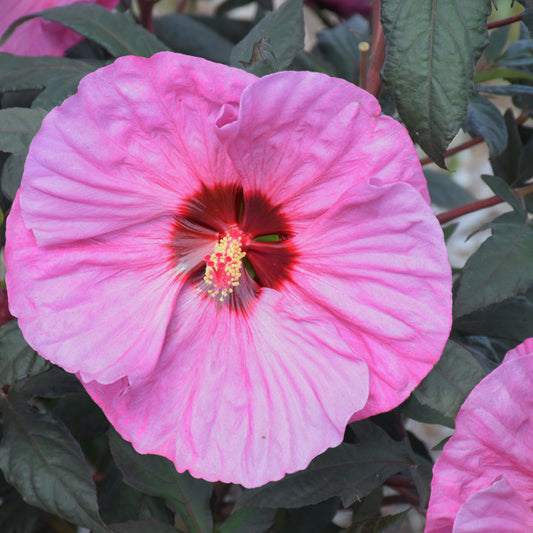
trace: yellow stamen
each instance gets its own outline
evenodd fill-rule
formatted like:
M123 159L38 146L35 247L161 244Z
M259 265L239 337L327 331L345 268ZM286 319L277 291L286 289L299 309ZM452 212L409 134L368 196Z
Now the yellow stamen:
M210 286L207 293L214 298L218 298L222 303L228 295L233 292L233 288L239 285L242 269L242 260L246 254L242 249L242 240L240 236L234 236L228 233L214 246L214 252L209 256L205 256L206 268L204 278L205 283Z

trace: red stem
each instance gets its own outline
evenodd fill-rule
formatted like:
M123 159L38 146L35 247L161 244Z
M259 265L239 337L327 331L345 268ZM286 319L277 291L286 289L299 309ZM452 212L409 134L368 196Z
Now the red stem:
M445 158L476 145L485 142L483 138L479 136L471 139L457 146L446 151ZM529 117L529 110L525 108L517 118L516 121L517 126L521 126ZM420 164L423 166L429 164L433 162L430 158L427 157L420 160Z
M154 4L159 0L139 0L140 16L142 26L152 33L153 33L153 21L152 12Z
M419 497L410 492L410 491L400 487L390 487L395 491L402 495L403 503L407 503L413 504L417 507L421 506L420 505L420 501ZM399 496L388 496L383 499L383 505L391 504L395 503L399 503L399 501L394 502Z
M469 140L457 146L446 151L445 158L451 156L461 151L469 148L478 144L480 144L485 141L482 137L476 137ZM420 160L420 164L423 166L431 163L434 161L430 158L427 157Z
M437 215L437 218L440 224L444 224L454 219L473 212L499 204L504 202L497 195L489 198L477 201L441 214ZM515 194L523 197L533 193L533 185L515 189Z
M380 72L385 60L385 40L382 26L380 20L381 4L381 0L373 0L372 5L372 41L368 74L367 79L367 91L376 97L378 96L381 90L381 81Z
M490 22L486 25L488 29L492 29L500 27L514 23L520 21L522 18L522 13L508 18L496 21Z
M415 488L415 482L410 478L405 476L399 475L392 475L385 481L384 485L394 489L398 486L408 488Z

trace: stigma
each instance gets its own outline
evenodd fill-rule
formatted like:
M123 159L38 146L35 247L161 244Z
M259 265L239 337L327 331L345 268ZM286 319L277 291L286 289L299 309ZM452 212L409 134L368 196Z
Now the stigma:
M214 248L214 252L210 255L205 256L206 268L203 280L207 284L208 288L207 292L210 296L223 302L238 284L242 273L242 261L246 254L243 250L243 244L241 235L236 232L228 232L218 242Z

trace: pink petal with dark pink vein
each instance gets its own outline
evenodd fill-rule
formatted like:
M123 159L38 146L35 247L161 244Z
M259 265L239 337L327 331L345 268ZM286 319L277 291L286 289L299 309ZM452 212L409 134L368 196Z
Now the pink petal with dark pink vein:
M352 421L389 410L403 401L439 359L450 329L451 317L451 274L446 255L441 229L430 209L417 191L405 183L377 186L361 183L348 191L321 217L311 224L306 231L292 240L300 253L291 278L302 300L329 317L353 351L367 363L370 373L370 394L368 402L360 412L354 413Z
M486 489L503 476L512 489L522 497L533 515L533 416L533 396L531 392L531 377L533 373L533 359L532 340L528 339L520 346L508 353L503 363L480 382L472 391L463 405L456 420L456 432L444 447L443 453L435 465L427 520L426 533L442 533L449 532L463 505L475 494ZM532 519L528 516L522 517L525 522ZM493 512L500 512L498 507Z
M280 72L260 79L243 91L240 107L225 106L217 121L218 133L243 181L251 189L260 191L283 206L283 210L293 217L296 230L306 229L308 223L321 214L343 193L354 185L372 179L383 183L406 182L413 186L429 202L426 183L416 153L408 134L400 124L389 117L381 116L378 102L370 94L347 82L316 73L306 72Z
M314 456L341 442L350 415L365 404L368 394L368 372L367 367L338 335L334 326L321 315L310 315L272 289L264 289L247 314L231 313L224 307L217 312L211 301L199 298L193 287L189 286L180 293L159 363L151 376L131 388L123 382L107 386L92 382L84 385L120 433L142 453L157 453L172 459L180 472L187 469L194 475L210 480L230 481L253 487L281 478L286 473L305 468Z

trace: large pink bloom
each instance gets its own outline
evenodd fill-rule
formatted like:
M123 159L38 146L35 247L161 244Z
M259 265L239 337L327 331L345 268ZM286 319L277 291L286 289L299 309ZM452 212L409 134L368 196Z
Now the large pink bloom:
M62 56L65 51L82 40L82 36L60 24L37 18L24 23L16 29L3 46L0 46L0 52L7 52L18 55L33 56L49 55ZM13 22L20 18L49 8L77 3L96 3L112 10L120 0L2 0L0 10L0 35L1 37Z
M456 431L444 448L443 453L435 465L427 520L426 533L482 533L490 532L524 533L533 531L533 397L532 392L533 360L533 339L529 339L507 354L502 364L479 383L470 394L459 412L456 422Z
M314 456L341 442L347 421L390 409L403 401L438 359L450 328L450 273L440 228L430 208L423 175L408 134L396 121L382 116L375 98L351 84L316 73L286 71L259 79L243 71L176 54L162 53L148 59L125 57L83 79L77 94L47 116L30 149L22 185L8 221L7 278L11 306L29 343L48 359L78 374L119 432L142 453L157 453L173 459L178 470L189 469L193 475L256 486L305 467ZM262 242L270 234L279 241Z

